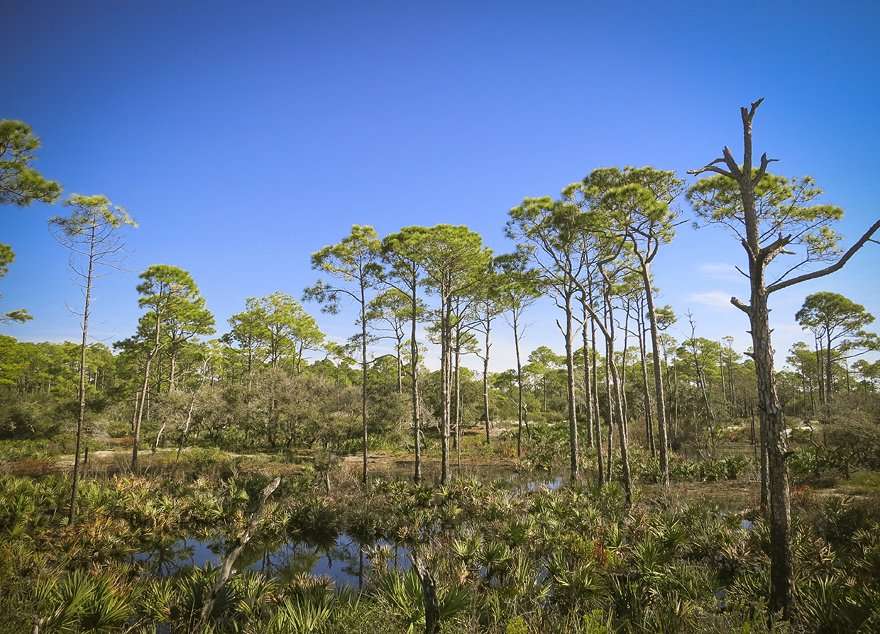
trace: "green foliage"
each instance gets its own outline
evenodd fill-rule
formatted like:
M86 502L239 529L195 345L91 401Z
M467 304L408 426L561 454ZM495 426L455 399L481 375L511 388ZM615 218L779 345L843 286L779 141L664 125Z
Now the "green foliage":
M36 158L36 152L40 146L40 140L33 133L29 125L21 121L0 119L0 205L27 206L36 201L52 203L60 196L61 188L58 183L44 178L40 173L31 166Z

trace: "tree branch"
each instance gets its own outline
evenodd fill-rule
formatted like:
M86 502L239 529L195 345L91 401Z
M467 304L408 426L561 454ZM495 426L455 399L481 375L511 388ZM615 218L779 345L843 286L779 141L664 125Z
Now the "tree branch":
M838 261L831 265L822 269L808 273L803 274L788 280L779 281L767 287L767 294L772 293L796 284L828 275L842 268L846 263L864 244L870 240L872 236L880 227L880 218L871 225L871 226L862 236L859 240L850 247L841 257Z
M688 174L696 176L706 172L712 172L720 174L727 177L734 178L733 174L723 169L715 166L719 163L724 163L726 162L725 158L718 158L701 168L689 170L687 172Z

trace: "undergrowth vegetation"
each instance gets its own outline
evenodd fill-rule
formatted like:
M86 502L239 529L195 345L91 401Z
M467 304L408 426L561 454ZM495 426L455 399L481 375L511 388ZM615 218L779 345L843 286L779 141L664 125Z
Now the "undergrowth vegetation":
M284 543L331 544L343 533L352 537L369 565L361 569L362 587L335 587L333 579L298 571L239 569L221 588L204 623L199 616L220 572L219 565L183 566L169 574L159 574L138 554L170 548L177 540L213 537L226 553L237 544L269 476L243 466L247 462L206 452L185 455L177 471L107 475L82 482L79 522L71 527L59 512L69 488L66 474L38 477L0 476L0 611L7 616L3 631L250 632L413 632L425 629L423 586L416 570L396 560L391 544L420 561L436 584L436 601L443 632L553 632L764 631L769 570L767 525L754 510L741 513L676 493L644 495L629 510L617 484L598 489L581 483L554 490L464 478L442 487L419 486L398 478L375 478L366 489L340 473L330 495L307 472L286 477L263 511L251 548L270 550ZM796 496L793 546L797 576L797 617L791 631L875 631L880 625L880 516L875 505L847 497L820 498L806 491ZM740 458L699 464L682 460L677 472L691 480L736 477ZM638 478L652 477L648 459Z

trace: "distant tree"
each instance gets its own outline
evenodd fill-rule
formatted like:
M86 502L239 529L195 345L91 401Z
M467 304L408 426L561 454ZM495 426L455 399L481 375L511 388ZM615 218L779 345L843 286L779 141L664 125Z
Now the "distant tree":
M321 302L324 312L337 313L339 296L346 296L355 301L359 310L361 361L362 380L361 385L361 406L363 439L363 458L362 481L367 483L368 445L367 394L368 365L367 352L368 304L367 291L375 287L381 278L380 250L381 244L375 230L369 226L353 225L350 234L337 244L325 247L312 255L312 268L330 275L352 288L331 285L321 280L305 291L305 298Z
M880 360L869 361L860 358L853 366L856 371L861 375L864 386L872 391L877 389L878 383L880 383Z
M406 333L406 327L410 320L411 307L409 298L407 294L394 287L390 287L373 298L368 304L368 321L384 324L375 329L382 332L377 338L393 340L395 351L397 392L403 394L403 350Z
M840 294L826 291L808 295L802 307L795 316L801 326L811 330L816 334L820 342L824 339L824 369L825 373L823 402L831 401L833 392L833 369L835 357L846 356L846 352L861 348L863 352L876 346L876 339L862 329L874 321L874 317L862 306Z
M477 357L482 361L483 410L482 415L485 431L485 442L489 444L491 423L490 410L490 385L489 370L491 345L491 334L493 322L504 310L504 299L502 295L502 288L503 280L497 269L494 261L490 261L482 280L475 290L474 305L475 320L474 325L475 331L481 334L483 340L481 345L476 352Z
M580 239L587 229L587 218L571 200L555 200L550 197L526 198L519 206L510 210L506 230L508 237L516 241L530 253L534 265L540 272L542 282L551 292L557 306L564 313L564 324L557 324L564 337L566 353L567 393L569 440L569 469L572 480L579 480L579 448L575 392L574 347L575 324L573 311L575 297L580 288L578 282L579 278L587 272L588 264Z
M665 410L665 395L660 360L658 319L654 304L654 290L651 268L661 245L671 242L679 214L671 204L683 192L683 182L672 172L649 167L639 168L628 167L622 170L606 170L605 178L609 181L600 185L601 190L611 186L602 196L601 204L609 210L614 220L612 228L625 239L635 260L643 287L653 352L654 389L657 408L660 463L663 484L668 485L669 481L667 426ZM595 181L598 177L595 171L591 178Z
M41 143L27 124L21 121L2 119L0 123L0 206L9 205L25 207L34 202L54 203L61 194L61 187L57 182L46 179L32 166ZM4 277L15 256L10 245L0 243L0 277ZM23 322L31 319L30 315L24 308L0 314L0 323L12 321Z
M540 284L537 272L529 268L529 253L519 248L514 253L498 256L495 261L499 274L498 286L503 308L513 331L516 360L517 406L518 425L517 430L517 456L522 457L522 434L524 423L523 396L523 376L520 346L520 340L525 328L522 320L524 311L540 297Z
M132 470L137 468L141 426L148 397L149 383L151 366L163 343L162 338L164 327L178 316L204 305L196 284L190 274L181 268L169 265L153 265L140 274L141 283L136 287L140 296L138 305L149 310L141 319L141 336L147 349L143 375L143 382L136 410L133 427ZM147 336L152 340L152 344L148 343Z
M813 203L822 192L811 178L789 179L767 173L767 168L773 160L763 153L758 168L753 166L752 129L755 114L763 99L741 109L743 133L743 160L739 164L729 149L724 146L721 156L705 166L688 172L695 175L711 172L715 175L700 180L689 189L687 196L701 222L722 225L732 232L743 247L748 261L748 272L740 270L750 281L750 299L748 303L732 297L731 302L749 317L761 420L767 438L770 482L771 584L769 607L772 616L781 611L784 620L790 620L793 614L792 563L790 528L790 498L786 460L786 433L783 410L776 390L768 304L769 294L803 282L828 275L843 267L880 227L880 218L846 251L841 253L838 247L839 236L830 226L844 214L841 208ZM796 263L785 268L767 284L768 269L780 255L800 255ZM831 260L828 266L791 276L797 271L816 262Z
M233 332L237 332L246 344L249 333L258 348L262 350L270 367L277 368L286 358L291 361L293 371L298 375L301 371L305 352L319 350L324 341L324 335L313 316L309 314L297 300L288 294L277 291L264 297L250 298L246 301L246 311L233 316Z
M454 334L457 321L454 317L454 304L480 284L481 276L491 258L491 251L484 246L479 235L464 226L437 225L428 229L420 242L419 253L425 274L427 287L438 295L440 302L437 324L441 350L441 483L446 484L449 479L449 443L451 426L453 371L453 362L456 345Z
M111 259L119 253L123 246L117 231L125 226L137 226L123 208L115 205L106 197L101 195L87 196L73 194L64 203L72 209L69 216L56 216L50 219L50 226L55 229L56 240L70 251L70 267L81 282L84 294L81 327L81 339L79 360L78 411L70 506L68 517L71 524L75 522L81 444L86 410L86 358L93 282L99 267L109 265Z
M178 359L182 348L196 337L213 334L215 323L213 315L207 308L204 298L200 296L194 298L190 301L178 303L175 310L169 313L165 329L170 367L168 388L171 393L176 390Z
M419 299L419 292L424 266L424 249L429 231L426 227L410 226L386 237L382 242L381 251L386 267L383 281L407 297L409 303L410 335L410 393L414 442L414 481L421 481L421 433L419 395L419 351L416 333L418 320L424 310Z

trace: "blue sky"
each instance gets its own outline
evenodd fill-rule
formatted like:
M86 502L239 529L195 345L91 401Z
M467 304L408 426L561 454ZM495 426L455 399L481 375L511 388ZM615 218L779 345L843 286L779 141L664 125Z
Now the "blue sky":
M383 234L408 224L463 223L473 227L499 253L511 248L502 235L507 210L526 196L552 194L598 166L645 164L683 172L717 156L723 143L739 149L739 107L760 95L767 99L756 120L756 148L781 159L776 171L789 175L811 174L847 215L839 228L850 241L878 216L880 181L876 175L876 150L880 136L879 6L875 3L494 3L210 3L62 3L5 2L0 117L26 120L44 141L37 166L71 193L104 193L129 209L141 227L129 234L125 268L97 281L93 338L108 343L131 334L137 319L136 274L152 263L178 264L192 273L221 325L251 296L282 290L297 296L314 280L308 254L344 235L353 223L372 224ZM32 323L2 326L2 332L30 341L76 339L79 293L66 267L67 255L49 236L45 222L56 208L0 209L0 240L11 243L18 257L0 287L3 311L25 306L36 316ZM748 343L745 318L726 298L745 289L730 267L744 259L740 246L721 230L684 228L658 259L655 275L663 297L682 316L690 307L704 336L734 335L740 350ZM792 317L806 294L820 289L840 291L880 315L880 247L869 245L841 274L775 294L772 315L778 354L802 336ZM562 349L549 302L532 309L526 349L545 343ZM342 339L352 332L350 312L319 318L329 335ZM495 370L511 366L513 357L505 325L499 321ZM685 334L686 322L672 332Z

